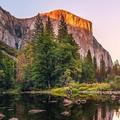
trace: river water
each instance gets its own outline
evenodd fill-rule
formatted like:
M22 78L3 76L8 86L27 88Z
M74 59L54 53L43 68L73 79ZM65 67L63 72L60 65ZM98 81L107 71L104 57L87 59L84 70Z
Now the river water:
M87 102L85 103L77 104L73 104L68 106L64 106L63 102L65 98L61 97L57 97L49 95L39 95L41 94L34 95L28 94L26 95L0 95L0 115L4 115L4 116L3 120L8 120L12 118L17 118L19 120L120 120L120 105L118 101L114 101L110 100L105 101L87 100Z

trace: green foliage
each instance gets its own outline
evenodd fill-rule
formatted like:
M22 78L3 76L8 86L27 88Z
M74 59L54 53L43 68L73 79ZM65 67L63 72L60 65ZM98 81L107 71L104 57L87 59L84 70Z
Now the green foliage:
M33 66L32 77L32 78L36 83L37 81L36 86L36 87L41 88L43 86L44 88L49 87L50 87L50 84L53 76L52 74L54 73L52 73L54 70L54 63L53 65L54 59L54 54L55 44L51 37L48 36L50 35L45 34L44 33L38 41L37 40L38 44L37 42L36 46L34 59L35 63L34 61L32 68Z
M64 87L60 88L55 88L51 89L51 93L54 95L59 96L66 96L66 91L69 90L69 87Z
M79 75L81 74L81 67L80 58L75 58L72 52L73 52L74 48L74 46L73 46L68 43L59 43L55 51L56 55L55 53L56 59L56 76L60 76L57 78L59 81L59 78L61 83L62 81L63 85L66 85L67 81L71 80L70 79L78 81L76 80L80 79Z
M95 70L97 70L97 61L95 56L94 55L93 62Z
M12 56L16 56L16 51L12 48L11 48L5 44L1 42L0 43L0 90L2 91L7 90L14 87L15 77L15 62L12 58Z
M4 43L0 41L0 50L4 51L10 55L13 56L17 56L17 51L13 48L10 47Z
M15 61L10 58L8 58L10 57L2 53L2 51L0 51L0 86L1 90L7 90L13 87L15 80Z
M103 82L105 80L106 76L106 68L105 61L103 59L103 55L100 62L100 78L99 82Z
M68 34L67 28L67 24L66 23L63 15L62 15L59 23L58 32L58 39L61 43L61 40L65 40L64 39Z
M27 81L28 83L32 81L33 84L32 84L34 88L42 89L49 88L56 86L60 86L65 85L73 80L79 81L78 80L80 79L81 75L81 66L80 57L78 52L78 48L79 49L72 36L73 35L69 35L66 28L67 26L65 27L64 31L66 34L65 35L61 37L61 42L59 42L59 38L55 38L54 35L52 25L50 20L49 17L45 27L46 28L42 28L44 32L40 33L41 29L40 27L36 27L36 31L38 31L34 34L32 42L30 44L34 47L29 47L24 51L28 54L27 55L31 54L31 57L26 57L26 61L28 61L25 68L24 75L24 80L25 84ZM63 29L65 24L62 22L60 26L61 26ZM40 25L42 21L40 20L38 24L38 26ZM26 85L23 89L25 88L26 90ZM29 86L28 84L27 87ZM31 51L32 49L32 53Z
M113 68L113 74L119 76L120 76L120 65L118 60L117 59L114 63Z
M95 82L95 67L92 61L92 59L91 54L89 49L86 57L83 62L82 67L82 77L81 78L82 82L92 83Z
M45 31L48 35L53 36L54 36L54 34L52 24L49 17L48 16L48 21L46 23Z
M40 37L38 36L44 32L44 28L40 14L38 14L35 21L35 28L33 36L33 39L37 38L36 39L38 38L36 37Z
M86 92L88 92L89 96L91 93L93 95L97 93L99 91L110 91L111 89L111 88L110 84L106 83L98 83L88 84L84 83L80 84L76 82L73 82L69 84L69 87L63 87L55 88L51 89L51 93L55 95L62 96L67 96L67 92L65 92L69 90L70 87L72 91L72 97L82 95L80 93L81 91Z
M111 82L111 86L113 90L120 90L120 76L116 76Z
M86 61L89 61L87 62L92 63L92 58L90 50L89 49L86 57Z

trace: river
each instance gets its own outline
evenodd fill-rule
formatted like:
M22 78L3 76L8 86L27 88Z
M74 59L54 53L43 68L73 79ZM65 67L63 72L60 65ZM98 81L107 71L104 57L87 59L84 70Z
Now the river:
M27 94L23 95L0 95L0 115L4 115L4 116L3 120L10 120L8 119L15 120L120 120L120 104L119 102L110 100L104 101L87 100L87 102L85 103L77 104L73 104L68 106L64 106L63 102L65 98L63 97L57 97L49 95L45 95L37 94L34 95L30 94ZM10 119L13 118L15 119Z

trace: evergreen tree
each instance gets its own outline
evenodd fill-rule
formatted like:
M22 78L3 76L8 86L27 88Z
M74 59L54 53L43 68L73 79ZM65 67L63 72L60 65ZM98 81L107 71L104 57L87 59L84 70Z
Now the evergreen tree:
M15 61L10 58L7 56L5 56L4 61L4 66L3 70L4 68L5 77L3 87L4 85L4 89L6 89L6 90L11 88L14 87L13 85L15 81Z
M14 87L13 84L15 81L15 61L10 58L8 58L10 57L2 53L1 49L0 51L0 88L3 90L7 90L13 87Z
M58 78L59 82L58 83L60 82L60 84L62 83L66 83L66 81L70 81L65 78L71 78L72 80L79 81L81 73L81 66L80 57L74 57L73 53L74 49L74 46L73 46L68 43L69 44L63 43L59 43L58 46L55 51L56 55L55 54L56 58L56 76L60 76ZM71 75L69 76L65 77L67 76L65 75ZM69 74L65 74L68 73L69 70ZM78 54L77 52L76 55Z
M92 63L92 58L90 50L89 49L87 53L86 60L90 63Z
M94 65L92 61L92 58L90 50L89 49L86 57L83 62L82 67L82 78L81 76L82 82L92 83L95 82L95 70Z
M66 34L59 39L59 40L63 42L58 43L55 38L51 22L49 17L45 27L44 29L43 27L43 32L42 34L37 31L41 31L40 30L36 30L37 32L34 37L32 43L33 47L32 49L34 54L31 54L33 59L31 65L32 63L31 71L26 73L25 80L27 76L27 78L30 78L29 76L31 76L31 79L33 81L34 85L34 87L39 88L51 88L51 87L59 85L59 86L64 85L72 80L74 80L79 81L81 73L81 67L80 56L78 52L78 46L75 42L71 34L70 36L67 31L67 25L63 30L66 31ZM61 27L64 28L62 25L66 25L61 23ZM41 29L40 27L36 27L36 29ZM62 29L60 30L59 30L62 34ZM31 75L26 74L28 73L31 73ZM36 23L39 24L41 23ZM28 54L29 56L29 51Z
M114 63L113 68L113 74L116 75L120 75L120 65L118 60L117 59Z
M68 34L67 25L66 23L63 15L61 15L61 17L58 28L58 39L61 43L61 40L64 40Z
M100 61L100 82L103 82L105 80L106 76L106 71L105 62L103 58L103 55Z
M96 58L94 55L93 60L94 67L95 73L95 77L97 80L98 74L98 70Z
M51 87L52 75L51 75L53 71L53 51L55 47L54 41L50 38L52 37L49 37L49 35L44 33L41 37L37 42L37 44L34 58L33 69L32 74L32 78L36 83L35 87L36 86L38 88L43 88L41 87L45 88L47 87L49 88Z
M45 31L48 35L53 36L54 36L53 28L50 18L48 16L48 21L46 23Z
M43 27L43 31L44 31L40 36L38 33L39 36L36 42L35 50L34 61L35 61L33 65L32 79L36 82L35 86L38 88L46 88L44 87L50 88L52 83L53 77L52 79L53 65L54 65L53 60L54 53L53 52L55 48L56 44L55 45L55 41L52 25L49 17L47 23L46 21L46 25L45 30ZM38 27L37 29L39 29Z
M37 34L39 34L43 33L44 29L43 23L41 17L39 13L36 18L35 25L35 29Z
M38 14L35 19L35 25L34 26L35 28L33 33L32 40L34 40L36 39L34 38L39 39L39 37L42 33L43 35L44 29L44 27L40 14Z
M109 65L106 72L107 75L111 75L112 73L112 69Z
M94 55L93 61L95 70L97 70L97 64L96 57Z
M3 69L3 54L1 50L0 51L0 70Z
M3 68L3 54L1 50L0 51L0 88L4 87L3 86L3 81L5 77L5 74Z

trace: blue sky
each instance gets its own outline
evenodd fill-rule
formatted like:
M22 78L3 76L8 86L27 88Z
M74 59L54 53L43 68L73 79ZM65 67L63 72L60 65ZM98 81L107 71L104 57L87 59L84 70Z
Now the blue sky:
M120 0L0 0L0 6L7 10L13 15L20 18L29 17L36 15L39 12L45 12L50 11L56 9L64 9L69 11L83 18L91 20L93 24L93 33L97 39L102 45L103 47L109 51L113 59L113 60L118 59L120 60Z

